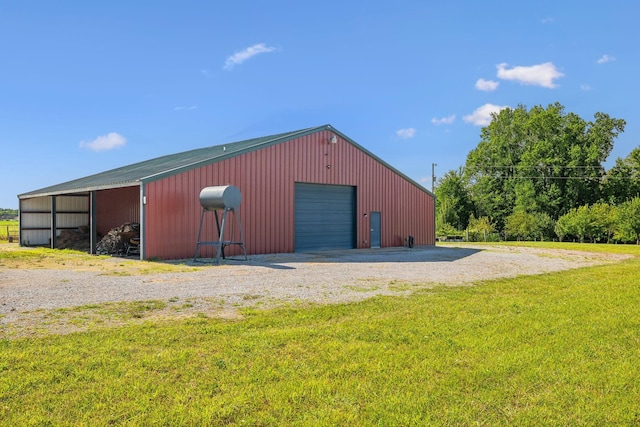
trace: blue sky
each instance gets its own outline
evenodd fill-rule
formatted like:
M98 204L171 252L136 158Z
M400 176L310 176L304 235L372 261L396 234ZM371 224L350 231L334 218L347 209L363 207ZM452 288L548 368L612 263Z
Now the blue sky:
M0 143L1 151L0 208L18 208L17 194L162 155L325 124L333 126L423 185L431 189L431 163L437 163L436 176L464 165L467 153L478 144L481 127L489 118L489 113L505 106L561 104L588 121L599 111L627 121L626 131L617 139L608 166L640 144L640 69L639 30L640 3L631 0L591 1L345 1L302 2L296 1L66 1L0 0Z

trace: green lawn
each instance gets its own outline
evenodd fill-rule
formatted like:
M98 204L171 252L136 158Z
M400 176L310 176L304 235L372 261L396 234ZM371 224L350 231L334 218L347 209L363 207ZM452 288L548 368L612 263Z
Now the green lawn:
M537 248L558 249L599 253L626 254L640 256L640 245L618 244L603 244L583 243L561 242L556 242L522 241L518 242L514 241L505 241L501 242L475 242L467 244L482 246L493 246L497 245L502 246L529 247ZM438 246L443 246L447 247L456 246L456 243L438 243Z
M14 220L0 220L0 240L8 240L8 231L12 235L17 235L19 224L19 222Z
M50 335L41 338L0 340L0 425L357 425L488 425L639 425L640 417L640 258L633 258L620 263L552 274L479 283L472 287L440 288L406 297L378 298L352 304L245 311L243 320L231 321L202 317L164 322L154 322L63 336Z

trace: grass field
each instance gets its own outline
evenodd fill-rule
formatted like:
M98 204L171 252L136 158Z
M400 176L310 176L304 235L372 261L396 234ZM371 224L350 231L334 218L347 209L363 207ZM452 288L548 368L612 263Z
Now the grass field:
M624 246L552 244L561 248L635 254L634 258L619 263L551 274L479 283L472 287L438 288L404 297L375 298L360 303L265 310L244 310L241 320L219 320L201 316L180 320L147 323L66 335L51 335L38 338L0 340L0 425L463 425L640 425L640 256L638 247Z
M8 240L8 236L10 235L14 236L18 234L19 222L14 220L0 220L0 241L4 241Z
M105 255L101 256L91 255L81 251L28 247L30 248L21 247L17 244L5 244L0 244L0 268L15 269L68 269L78 271L97 271L107 275L132 275L195 271L204 267L193 266L177 263L145 261L141 262Z

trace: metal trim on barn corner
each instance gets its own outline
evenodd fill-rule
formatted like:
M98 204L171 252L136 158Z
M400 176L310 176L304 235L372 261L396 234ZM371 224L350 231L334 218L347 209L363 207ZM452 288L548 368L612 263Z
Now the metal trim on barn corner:
M146 214L147 206L146 185L143 183L141 183L140 188L140 206L139 225L140 229L139 234L140 239L139 250L139 258L142 260L146 259Z

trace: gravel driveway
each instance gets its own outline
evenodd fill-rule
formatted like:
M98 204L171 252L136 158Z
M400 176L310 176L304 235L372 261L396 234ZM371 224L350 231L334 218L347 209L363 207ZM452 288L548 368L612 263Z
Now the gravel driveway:
M412 248L392 248L323 252L299 254L282 254L250 256L248 261L227 260L221 265L187 273L158 274L118 277L92 272L77 272L66 270L0 270L0 325L12 323L41 309L47 310L110 302L160 300L183 307L188 306L191 312L204 312L209 315L222 315L232 313L242 306L272 306L290 302L334 303L360 300L377 295L399 295L436 284L462 285L493 278L546 273L615 261L624 257L580 252L517 247L459 244L461 245Z

